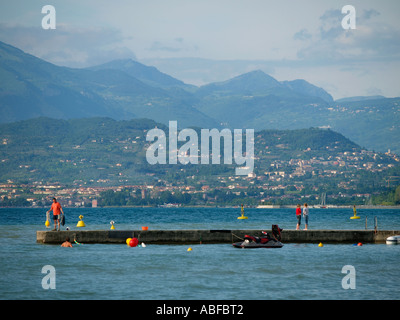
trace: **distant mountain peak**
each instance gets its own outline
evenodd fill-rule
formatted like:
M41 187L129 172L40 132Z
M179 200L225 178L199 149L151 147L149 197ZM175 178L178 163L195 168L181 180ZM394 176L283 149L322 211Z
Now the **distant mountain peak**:
M282 84L286 87L296 92L306 96L313 96L318 97L329 103L331 103L334 101L332 96L326 91L325 90L310 83L303 79L295 79L297 80L287 81L282 81L281 84Z
M157 69L154 67L144 65L137 61L130 58L126 58L124 59L117 59L98 65L93 66L88 68L89 69L116 69L124 67L126 68L135 67L139 67L152 68Z
M87 69L93 70L112 69L122 71L135 78L145 83L153 86L160 87L185 86L185 83L166 74L161 72L157 68L152 66L148 66L134 60L130 59L117 59L119 60L114 60L107 63L96 66L91 67Z
M264 92L269 89L282 86L277 80L260 70L254 70L237 76L228 80L220 82L212 83L201 87L198 92L202 95L204 94L208 94L211 92L219 92L220 94L225 92L228 94L251 95Z
M263 71L259 69L255 69L257 70L250 71L240 75L239 77L242 76L266 76L271 77Z
M246 80L244 81L253 80L261 81L264 83L268 82L269 85L278 86L280 86L280 83L276 79L262 71L262 70L257 69L257 70L252 71L242 74L224 82L234 81L238 81L237 80L241 81Z

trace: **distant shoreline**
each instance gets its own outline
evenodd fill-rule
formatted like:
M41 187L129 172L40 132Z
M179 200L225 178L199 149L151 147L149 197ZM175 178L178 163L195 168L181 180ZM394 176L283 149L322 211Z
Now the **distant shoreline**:
M234 208L236 209L241 207L239 205L233 206L206 206L202 205L196 206L184 206L186 205L170 207L146 206L109 206L87 207L78 207L68 206L64 205L63 208L74 209L86 209L119 208L161 208L166 209L175 208ZM245 209L285 209L289 208L291 209L296 208L296 205L261 205L257 206L245 206ZM400 205L396 206L376 205L357 205L356 208L359 209L400 209ZM324 208L319 205L310 205L309 208L314 209L341 209L345 208L352 209L354 205L328 205ZM46 209L48 206L36 207L0 207L0 211L2 209Z

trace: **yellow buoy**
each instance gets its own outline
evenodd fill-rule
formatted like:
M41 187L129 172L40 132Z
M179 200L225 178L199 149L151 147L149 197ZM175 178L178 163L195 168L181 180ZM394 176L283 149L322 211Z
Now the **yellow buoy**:
M246 216L244 216L244 212L243 203L241 206L241 216L236 219L241 219L239 220L244 219L248 219L248 217Z
M355 205L353 207L354 216L349 218L352 219L360 219L359 215L358 217L357 214L357 213Z
M192 251L192 248L190 247L186 250L188 251Z
M48 229L50 226L49 217L49 213L47 210L46 215L46 220L45 225Z
M77 227L85 227L85 224L82 220L83 216L81 215L80 214L79 219L80 219L77 224Z
M126 243L129 247L129 243L132 238L127 238L126 241Z
M115 230L114 222L115 223L114 221L110 221L111 227L110 229L113 230Z
M323 245L321 241L318 246L319 247L323 247Z

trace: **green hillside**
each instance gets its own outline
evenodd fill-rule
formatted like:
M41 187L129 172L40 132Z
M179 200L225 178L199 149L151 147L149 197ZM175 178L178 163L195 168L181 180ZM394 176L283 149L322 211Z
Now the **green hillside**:
M236 164L205 165L183 164L149 165L145 155L150 143L146 141L146 135L149 130L157 127L163 130L168 137L168 128L162 124L146 119L138 119L118 121L108 118L97 118L62 120L41 117L39 118L0 125L0 183L8 182L36 184L53 183L72 186L110 186L147 184L157 186L192 187L196 189L208 186L214 190L229 190L239 188L259 188L266 192L270 190L290 190L295 193L306 192L317 195L327 191L337 195L350 192L371 193L386 190L388 176L400 175L399 159L394 155L388 155L367 151L337 132L330 130L314 128L293 130L263 130L254 134L255 152L255 164L253 176L235 176Z

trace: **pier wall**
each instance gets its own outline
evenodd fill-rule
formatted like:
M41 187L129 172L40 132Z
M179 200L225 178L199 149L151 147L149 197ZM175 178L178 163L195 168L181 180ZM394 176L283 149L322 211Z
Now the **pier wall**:
M91 244L97 243L124 244L127 238L137 237L139 241L148 244L168 244L229 243L238 242L243 239L245 234L256 236L262 236L261 230L149 230L145 231L139 230L70 230L68 231L37 231L37 242L47 244L61 244L68 236L72 242L75 238L77 242ZM373 230L311 230L305 231L287 230L283 230L281 243L360 243L385 243L387 237L394 235L400 235L400 230L380 230L376 232ZM264 230L271 234L271 230Z

